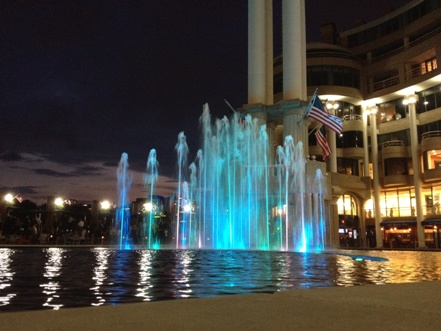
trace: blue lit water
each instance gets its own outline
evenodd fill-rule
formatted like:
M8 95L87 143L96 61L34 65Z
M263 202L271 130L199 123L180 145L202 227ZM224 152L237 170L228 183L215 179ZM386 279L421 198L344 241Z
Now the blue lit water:
M299 288L304 288L414 282L441 280L441 261L439 252L389 251L342 251L317 254L288 252L225 250L118 250L106 248L0 248L0 312L45 309L62 309L72 307L110 305L148 301L202 297L260 292L269 293ZM375 260L355 261L353 254L386 258L383 262Z

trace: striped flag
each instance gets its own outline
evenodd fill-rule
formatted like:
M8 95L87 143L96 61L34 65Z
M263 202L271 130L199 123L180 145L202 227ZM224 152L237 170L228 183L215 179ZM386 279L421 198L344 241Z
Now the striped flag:
M323 160L327 160L326 159L332 152L332 151L328 143L328 141L325 135L326 134L326 130L324 126L323 125L320 129L316 130L315 134L318 145L320 146L322 150L322 154Z
M324 125L338 134L342 133L342 125L343 127L342 121L339 117L329 114L319 98L315 92L313 97L313 101L311 104L309 111L306 116L314 119Z

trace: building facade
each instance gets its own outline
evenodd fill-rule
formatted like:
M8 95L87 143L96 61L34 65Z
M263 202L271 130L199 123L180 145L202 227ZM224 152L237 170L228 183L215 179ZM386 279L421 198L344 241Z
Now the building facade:
M320 99L327 105L327 110L343 119L343 132L337 136L328 129L327 136L333 152L326 161L326 169L330 182L331 196L328 202L335 208L330 208L331 245L345 247L440 248L441 204L441 69L437 64L441 59L441 0L415 0L384 16L346 31L338 33L334 24L328 24L321 27L322 42L306 44L306 60L307 92L310 97L317 88ZM274 103L283 102L283 54L274 60ZM313 134L308 134L308 154L322 161L322 152ZM283 123L272 122L275 132L282 131L279 127ZM316 122L307 123L310 132L317 126Z

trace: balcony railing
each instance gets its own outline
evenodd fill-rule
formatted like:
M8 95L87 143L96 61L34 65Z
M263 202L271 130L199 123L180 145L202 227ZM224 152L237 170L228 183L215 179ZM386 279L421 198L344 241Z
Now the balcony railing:
M416 39L411 41L408 45L404 45L385 53L380 54L371 58L371 63L373 63L379 61L397 54L403 51L404 50L419 44L420 43L434 36L438 35L441 31L441 26L440 26L435 29L425 34ZM363 61L367 63L367 60Z
M441 137L441 131L437 130L438 131L429 131L422 134L422 140L430 138L439 137Z
M362 119L362 115L355 114L351 114L349 115L344 115L342 118L343 121L360 121L361 123Z
M399 82L399 78L398 74L383 80L375 82L370 86L370 91L372 92L384 89L398 84Z
M380 144L379 148L382 149L389 147L401 147L405 146L404 141L398 140L390 140L392 141L387 141L381 144Z

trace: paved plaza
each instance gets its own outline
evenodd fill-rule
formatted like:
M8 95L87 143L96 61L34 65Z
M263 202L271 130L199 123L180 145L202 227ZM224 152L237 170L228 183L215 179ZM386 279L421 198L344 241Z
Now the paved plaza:
M126 331L147 330L323 330L441 330L441 281L415 283L305 289L299 289L271 294L249 294L196 299L185 299L99 307L75 308L69 309L7 313L0 313L1 330L81 330L122 330Z

